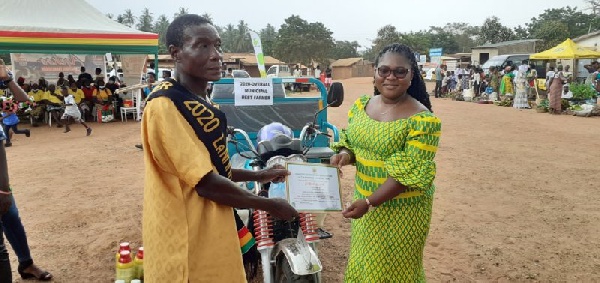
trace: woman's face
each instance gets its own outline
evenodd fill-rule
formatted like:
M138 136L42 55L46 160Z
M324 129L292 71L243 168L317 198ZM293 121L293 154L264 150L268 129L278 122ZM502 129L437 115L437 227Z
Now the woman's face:
M411 70L411 65L409 60L400 54L387 52L379 59L379 63L375 71L375 85L383 97L392 100L398 99L400 97L405 94L411 83L413 76L413 70Z

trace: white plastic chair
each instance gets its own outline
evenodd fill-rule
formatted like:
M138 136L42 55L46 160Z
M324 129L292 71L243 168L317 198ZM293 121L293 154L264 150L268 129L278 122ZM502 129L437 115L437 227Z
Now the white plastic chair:
M133 118L136 120L140 119L139 118L139 101L141 98L141 96L138 91L138 95L134 95L132 93L132 100L133 106L131 107L121 107L120 109L120 113L122 122L127 122L127 114L133 114Z

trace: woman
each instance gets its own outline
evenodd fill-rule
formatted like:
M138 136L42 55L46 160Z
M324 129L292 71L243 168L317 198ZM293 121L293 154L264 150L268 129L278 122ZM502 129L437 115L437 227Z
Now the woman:
M535 100L537 97L537 92L538 94L537 87L537 76L538 76L535 64L534 63L530 63L529 68L530 66L528 73L527 71L528 91L528 98L531 100Z
M431 104L422 78L419 74L413 51L405 45L393 44L384 48L376 60L375 85L375 97L363 96L356 101L349 112L349 123L340 141L332 146L339 153L331 157L331 164L340 167L350 164L356 164L357 172L355 183L354 201L343 213L344 217L353 219L351 245L348 266L344 282L413 282L425 280L423 265L423 251L430 224L434 187L433 182L436 170L434 159L441 132L441 121L431 113ZM369 211L372 206L378 208Z
M563 86L565 82L566 78L563 73L563 66L559 65L556 72L550 80L549 84L550 86L548 94L549 104L549 114L561 114L561 95L563 91Z
M513 79L515 76L513 72L512 71L512 67L508 66L505 69L502 79L500 87L500 93L502 96L507 95L511 96L514 95Z
M498 93L499 89L500 81L499 75L497 70L496 67L493 66L489 68L490 74L490 86L492 87L493 91L494 92Z

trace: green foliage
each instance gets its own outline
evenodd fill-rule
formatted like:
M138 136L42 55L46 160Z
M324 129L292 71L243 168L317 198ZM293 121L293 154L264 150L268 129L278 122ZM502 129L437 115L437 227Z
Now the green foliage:
M330 55L329 53L329 58L333 59L352 58L359 57L358 50L360 46L357 41L336 41L334 46L331 50Z
M137 24L136 28L141 31L146 32L152 32L154 27L153 22L154 20L151 12L150 12L148 8L144 8Z
M562 8L548 9L538 16L531 19L531 22L526 24L530 37L544 40L542 47L547 49L552 47L568 38L574 38L586 34L590 31L594 31L600 29L600 18L595 14L587 14L574 8L569 6Z
M308 65L313 61L322 62L327 62L330 51L334 46L334 42L332 36L332 32L328 29L320 22L310 23L298 16L292 15L286 19L280 28L278 34L274 49L274 56L288 63L300 63Z
M261 40L264 55L273 55L274 51L274 48L278 33L274 26L270 25L272 24L267 24L267 26L263 29L259 33Z
M168 17L167 19L166 15L162 14L157 19L155 23L154 22L153 32L159 34L159 53L167 53L168 49L166 45L166 35L167 29L170 23Z
M541 101L540 104L537 105L537 108L542 109L548 110L549 108L549 100L547 99L545 99Z
M568 86L570 90L573 94L573 99L580 100L585 100L589 99L594 98L598 95L597 94L596 90L591 87L591 86L587 84L577 83L573 83Z
M481 27L479 36L479 40L481 44L490 43L496 43L505 41L514 40L515 36L511 29L502 25L499 18L495 16L493 16L486 19Z

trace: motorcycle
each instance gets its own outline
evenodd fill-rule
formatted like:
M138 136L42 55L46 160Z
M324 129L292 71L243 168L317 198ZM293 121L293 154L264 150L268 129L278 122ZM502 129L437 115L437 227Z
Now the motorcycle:
M274 218L265 211L240 208L236 209L240 217L255 237L258 250L260 254L263 278L265 283L280 282L321 282L320 277L322 266L318 256L318 242L332 237L332 235L321 228L326 214L301 213L299 218L292 221L287 221ZM279 130L283 125L279 123L273 123L266 126L256 133L257 139L256 143L246 131L238 128L230 127L228 131L228 140L232 154L230 154L233 168L241 168L258 171L279 164L284 166L288 162L316 162L329 163L329 159L334 153L328 146L330 139L339 140L339 134L336 127L326 122L326 115L322 115L328 107L336 107L340 105L343 99L343 86L338 83L331 87L327 96L328 104L317 111L314 115L314 119L302 128L296 139L292 131ZM262 184L258 182L243 182L239 185L259 196L268 197L283 197L274 193L285 189L285 184ZM261 140L261 133L269 131L268 127L277 127L276 133L268 138ZM327 129L332 130L333 136L328 133Z

